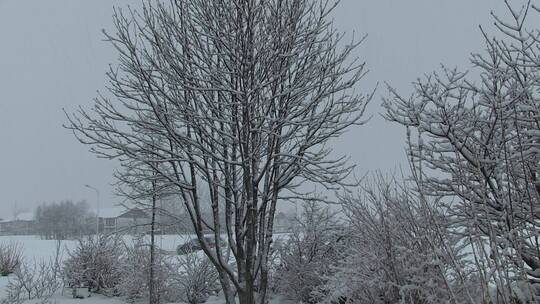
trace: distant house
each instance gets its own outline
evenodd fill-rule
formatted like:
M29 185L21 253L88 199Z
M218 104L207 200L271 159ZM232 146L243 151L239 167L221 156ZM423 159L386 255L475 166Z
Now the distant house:
M278 233L289 232L290 232L295 222L295 215L291 215L291 214L288 215L283 212L279 212L279 213L275 215L274 224L274 232Z
M149 215L141 209L137 208L127 208L119 206L120 207L104 208L99 210L99 232L107 234L113 233L132 234L143 233L147 231L149 227L145 227L149 224L150 219Z
M30 235L35 234L35 225L34 214L31 212L27 212L23 213L20 213L14 216L10 219L4 219L0 220L0 235Z

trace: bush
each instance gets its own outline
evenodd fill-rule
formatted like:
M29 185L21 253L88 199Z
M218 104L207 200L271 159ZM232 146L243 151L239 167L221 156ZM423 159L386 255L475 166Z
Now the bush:
M148 298L150 289L151 275L150 245L146 244L140 239L132 246L126 246L126 257L124 262L122 279L118 287L119 294L126 297L127 300L132 303L139 299ZM155 254L154 276L155 296L162 297L167 287L168 268L164 266L163 256L160 251L156 249Z
M326 278L332 270L332 265L336 264L336 257L344 241L334 214L329 209L310 202L305 205L303 213L289 239L283 244L276 247L276 257L272 259L277 265L273 274L274 282L273 290L295 302L312 303L318 302L319 298L315 293L325 282Z
M471 275L471 270L463 252L463 246L451 232L449 223L436 202L421 201L404 186L396 186L396 182L377 179L373 185L368 185L364 188L361 196L344 199L345 212L350 225L350 239L348 249L343 251L338 264L331 276L319 292L325 303L332 303L338 300L346 300L352 303L425 303L474 303L477 296L473 287L474 279Z
M149 277L150 253L148 249L141 246L141 244L135 244L134 248L126 246L126 257L124 261L122 280L119 282L118 291L120 295L125 296L128 302L132 303L136 300L148 296L149 288Z
M194 304L204 303L209 297L218 293L220 289L218 278L218 274L215 268L211 263L206 256L201 256L196 253L192 253L179 257L177 261L172 261L166 264L169 269L168 274L169 280L167 294L168 300L175 301L179 300L187 303Z
M0 244L0 276L7 276L10 274L14 273L21 263L22 257L22 247L20 244L12 242L13 243L4 243Z
M7 304L16 304L25 302L27 300L39 300L43 303L45 303L58 291L61 286L60 278L58 277L54 261L43 261L33 263L33 265L29 265L25 263L21 263L14 273L14 277L11 279L6 287L7 297L1 302Z
M218 282L218 275L214 267L206 257L200 256L196 253L187 254L182 256L164 256L159 249L155 253L154 279L156 300L168 302L176 302L180 301L193 304L202 303L211 295L217 294L220 288ZM126 256L123 262L123 271L122 278L117 288L119 295L124 296L128 302L133 303L139 300L149 298L150 280L150 245L145 243L140 239L132 246L125 246Z
M63 270L65 279L67 286L72 288L83 287L87 287L89 291L111 295L118 294L117 287L122 280L123 270L123 263L125 256L123 250L123 244L119 237L107 236L104 235L96 237L89 237L79 240L78 245L73 251L68 252L69 258L65 261Z
M140 239L133 246L124 244L119 238L108 236L101 236L97 238L88 238L79 241L78 245L73 251L69 252L69 258L64 262L63 275L67 287L74 288L87 287L89 291L101 293L110 296L124 296L128 302L132 303L149 298L150 280L150 247ZM155 253L154 279L155 293L161 302L176 302L181 301L193 304L202 303L210 296L218 293L220 289L217 271L207 258L195 254L188 254L182 257L174 256L165 256L157 249ZM74 297L78 296L74 292Z

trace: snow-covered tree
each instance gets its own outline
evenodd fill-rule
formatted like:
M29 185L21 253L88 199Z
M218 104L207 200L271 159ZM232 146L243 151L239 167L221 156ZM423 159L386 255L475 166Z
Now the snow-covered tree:
M329 17L337 4L327 0L242 0L232 1L176 0L168 2L148 2L140 12L118 10L113 18L117 33L106 35L120 55L119 62L108 73L112 98L105 95L98 97L92 110L83 110L69 117L69 126L81 142L92 145L92 151L103 157L118 159L122 162L136 161L143 163L175 189L186 209L204 252L216 268L227 302L232 304L237 294L241 304L265 303L268 280L268 258L273 236L273 223L276 207L281 199L293 199L306 194L300 184L315 183L334 191L344 187L352 168L346 164L345 158L333 158L327 142L343 133L349 127L361 124L361 116L371 95L359 95L354 91L355 85L365 74L364 64L351 56L359 42L344 43L342 35L336 32ZM209 247L203 235L209 229L219 244L222 230L226 233L228 246ZM212 219L206 220L202 215L206 205L212 210ZM208 195L208 201L202 199L200 193L202 187ZM229 249L236 263L229 264Z
M527 280L533 283L540 281L539 201L540 197L539 169L540 153L540 102L538 93L540 88L540 30L530 27L539 10L529 3L520 8L512 6L509 1L505 1L508 9L508 20L494 16L498 34L492 37L482 30L485 40L486 52L472 55L471 61L473 68L469 73L447 68L417 81L414 86L414 94L406 99L390 87L390 96L385 102L386 118L407 127L408 151L416 178L423 194L445 198L458 232L470 243L484 280L497 286L498 297L507 301L515 297L515 290L513 282Z

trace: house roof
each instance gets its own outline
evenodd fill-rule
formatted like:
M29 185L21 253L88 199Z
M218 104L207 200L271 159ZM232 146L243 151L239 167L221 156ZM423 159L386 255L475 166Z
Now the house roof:
M34 220L34 213L32 212L26 212L18 214L15 218L17 220L30 221Z
M116 207L100 208L98 216L101 218L116 218L124 216L127 217L146 217L146 215L143 211L138 208L129 208L122 206L114 206Z
M142 209L136 208L132 208L121 215L118 217L123 218L129 218L133 219L144 218L149 218L148 214L144 211Z
M94 212L99 214L97 215L102 218L114 218L118 217L129 210L129 209L126 208L122 206L117 206L115 207L100 208L98 213L95 209Z
M33 221L34 219L34 213L32 212L22 212L24 213L20 213L15 216L13 216L10 218L4 219L0 219L0 222L4 222L23 221Z

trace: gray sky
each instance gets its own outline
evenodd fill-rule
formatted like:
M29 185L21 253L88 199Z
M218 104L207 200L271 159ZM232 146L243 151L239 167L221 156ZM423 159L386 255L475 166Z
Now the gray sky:
M113 165L110 161L97 159L61 125L66 121L62 109L73 110L79 105L90 106L97 90L102 90L105 83L104 75L109 63L114 63L116 55L110 46L103 41L102 29L111 30L112 6L139 5L139 0L32 0L0 0L0 217L10 215L15 204L24 209L40 203L67 199L78 200L86 199L91 204L95 204L95 194L82 186L87 183L101 189L102 205L110 205L121 200L113 196L111 188ZM387 93L382 82L387 81L404 93L412 91L410 83L423 74L439 68L440 64L469 68L467 58L471 52L481 51L483 47L478 25L482 24L491 29L490 11L504 12L502 1L483 0L343 0L336 13L336 23L341 30L360 35L366 33L370 36L359 50L358 56L365 60L371 72L360 88L371 89L380 81L379 91L368 110L374 116L368 125L350 130L336 145L336 151L351 155L351 162L358 164L357 175L375 170L390 171L404 164L404 131L380 118L380 96Z

